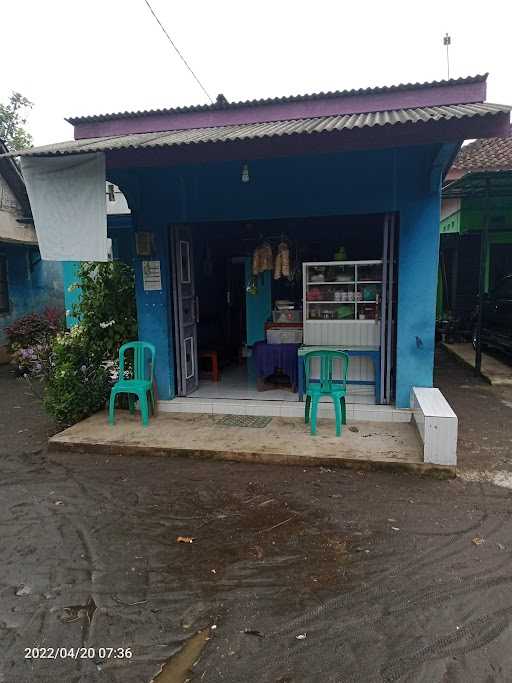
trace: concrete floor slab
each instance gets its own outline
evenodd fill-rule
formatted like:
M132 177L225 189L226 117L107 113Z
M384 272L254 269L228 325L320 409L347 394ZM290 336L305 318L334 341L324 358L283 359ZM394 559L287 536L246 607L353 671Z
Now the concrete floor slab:
M512 367L506 364L493 356L486 353L482 353L481 372L482 376L486 379L493 385L512 385ZM473 368L475 367L475 351L471 343L466 343L446 344L442 345L460 360Z
M455 469L425 464L422 457L422 446L413 423L392 423L366 422L351 423L344 427L342 437L336 438L333 420L319 420L317 436L311 436L307 425L299 418L274 417L264 428L224 426L220 423L221 415L166 413L151 419L148 427L143 428L137 415L133 416L126 411L117 411L115 426L109 426L104 413L99 413L71 427L51 438L49 442L50 450L93 452L123 455L135 454L162 455L183 455L228 460L306 465L328 465L374 469L388 467L421 471L437 470L452 475Z

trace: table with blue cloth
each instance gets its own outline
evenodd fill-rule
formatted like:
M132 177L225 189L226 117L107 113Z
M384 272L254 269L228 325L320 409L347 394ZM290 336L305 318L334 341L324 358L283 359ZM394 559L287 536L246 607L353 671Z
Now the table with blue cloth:
M292 390L296 391L298 380L298 351L300 344L287 343L281 344L270 344L262 341L254 344L252 348L252 356L258 378L263 379L274 374L277 367L289 377Z

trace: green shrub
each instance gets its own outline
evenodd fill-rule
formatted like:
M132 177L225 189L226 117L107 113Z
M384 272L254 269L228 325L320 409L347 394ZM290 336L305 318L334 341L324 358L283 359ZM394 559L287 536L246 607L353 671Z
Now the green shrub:
M77 325L71 332L60 335L54 340L52 351L52 368L46 383L43 402L48 413L54 417L59 424L66 426L74 423L95 412L103 407L111 385L111 376L109 370L90 352L83 334Z
M52 346L50 369L45 379L44 404L47 411L63 426L72 424L104 407L113 383L117 378L117 363L119 347L124 343L137 338L136 308L133 270L125 264L116 261L104 263L83 263L78 271L81 294L79 302L73 306L73 315L79 322L71 331L58 335L54 340Z
M88 348L106 359L116 358L119 347L126 341L137 339L137 327L133 269L118 260L105 263L83 263L78 271L81 294L79 301L73 306L72 315L78 319L86 340Z

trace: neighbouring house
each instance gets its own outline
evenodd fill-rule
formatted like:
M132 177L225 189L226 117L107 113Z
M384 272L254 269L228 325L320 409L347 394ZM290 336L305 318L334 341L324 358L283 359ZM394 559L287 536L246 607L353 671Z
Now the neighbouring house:
M299 397L303 386L299 359L305 348L341 348L350 351L349 396L352 414L364 419L401 419L400 409L410 409L412 387L432 387L434 359L441 183L465 139L504 136L510 126L510 107L486 102L486 75L443 81L230 103L223 98L210 105L71 118L75 140L22 151L21 161L45 257L61 260L107 260L107 223L104 213L105 178L122 190L131 211L133 226L118 236L134 246L139 338L154 343L157 353L156 376L161 407L166 410L274 415L300 415ZM64 187L74 187L74 206L62 201ZM57 230L60 241L56 249L50 240Z
M445 318L449 315L457 319L460 330L472 333L471 317L477 304L481 259L485 270L484 291L489 292L505 275L512 274L512 138L510 129L506 136L477 140L462 147L446 177L442 203L438 314L438 318Z
M0 156L0 362L8 362L5 330L14 320L28 313L39 312L47 307L63 309L62 278L60 265L49 261L41 261L37 238L24 181L17 165L12 158ZM0 140L0 154L4 154L8 151L4 144Z

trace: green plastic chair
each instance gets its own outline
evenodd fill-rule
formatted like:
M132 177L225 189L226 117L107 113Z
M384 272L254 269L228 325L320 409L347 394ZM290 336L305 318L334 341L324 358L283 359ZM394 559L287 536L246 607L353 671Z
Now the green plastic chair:
M311 410L311 434L316 435L318 406L322 396L330 396L333 402L336 421L336 436L340 436L342 431L342 425L346 423L346 403L345 399L349 360L348 354L344 352L331 350L314 350L304 354L306 392L305 423L309 423ZM317 358L320 362L320 376L318 381L311 381L311 362ZM341 379L333 379L333 365L338 359L341 363Z
M136 341L126 343L119 348L119 379L112 388L109 403L109 422L112 426L115 422L115 401L118 394L128 394L130 413L135 414L135 403L134 396L138 397L143 425L147 427L149 420L148 392L150 395L152 412L155 413L156 406L153 383L156 350L154 345L149 343ZM133 379L125 379L125 353L133 349Z

